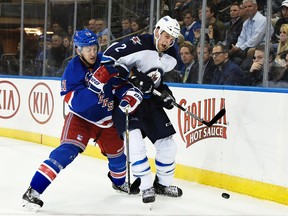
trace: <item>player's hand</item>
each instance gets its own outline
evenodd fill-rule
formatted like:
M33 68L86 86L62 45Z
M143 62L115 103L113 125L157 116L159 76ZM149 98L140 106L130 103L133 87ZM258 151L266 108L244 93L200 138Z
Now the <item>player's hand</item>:
M163 90L161 93L162 95L163 107L165 107L167 109L172 109L174 107L173 103L175 100L175 99L172 94L170 94L167 90Z
M130 82L136 87L140 89L142 93L151 93L153 91L154 87L154 83L150 77L149 77L145 74L141 72L140 72L136 74L138 75L132 75L129 79Z
M111 78L118 75L119 74L117 69L110 65L102 65L94 72L89 81L89 85L88 88L94 92L97 93L103 92L104 83L105 85L109 80Z
M143 99L142 94L143 93L137 91L136 88L132 88L134 89L129 89L125 94L123 98L122 98L120 102L119 107L125 114L126 110L127 109L128 109L128 113L131 113L135 111L138 106L139 106Z
M118 70L114 67L111 65L103 65L99 67L94 73L92 77L96 78L99 81L105 84L106 83L107 83L109 79L115 76L118 76L119 74Z

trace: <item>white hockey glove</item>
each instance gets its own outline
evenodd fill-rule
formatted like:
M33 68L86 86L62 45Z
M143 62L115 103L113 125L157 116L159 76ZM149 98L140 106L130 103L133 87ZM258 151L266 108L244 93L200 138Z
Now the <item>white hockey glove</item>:
M125 114L127 107L128 109L128 113L130 113L134 112L139 105L142 101L143 100L142 93L135 91L135 89L128 89L124 96L121 100L119 106L119 107Z

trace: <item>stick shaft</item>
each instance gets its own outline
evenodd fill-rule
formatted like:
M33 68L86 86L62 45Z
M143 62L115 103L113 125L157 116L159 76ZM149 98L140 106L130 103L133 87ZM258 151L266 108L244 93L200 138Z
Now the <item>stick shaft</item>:
M128 189L128 194L130 194L130 188L131 190L130 186L131 184L130 175L130 159L129 142L129 118L128 107L126 108L125 117L126 117L125 120L125 128L126 144L125 142L126 146L126 159L127 173Z
M173 100L173 105L186 113L200 122L209 127L210 127L215 123L223 116L225 115L226 111L224 108L219 111L213 118L210 122L208 122L201 118L196 115L180 105L181 104L175 103L177 102ZM161 97L163 95L160 92L155 89L153 90L153 94Z

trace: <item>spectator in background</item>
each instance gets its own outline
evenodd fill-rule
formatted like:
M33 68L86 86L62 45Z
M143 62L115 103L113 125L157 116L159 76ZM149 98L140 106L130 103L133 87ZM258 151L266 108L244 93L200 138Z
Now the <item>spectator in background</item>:
M243 0L243 5L249 18L244 22L240 36L239 36L236 45L232 44L232 48L229 51L230 58L239 65L241 64L243 60L247 57L247 53L249 49L254 48L262 42L264 42L265 37L265 33L267 22L267 21L266 17L261 14L258 10L258 8L256 0ZM271 24L271 32L273 32L273 28Z
M177 0L175 3L174 8L172 12L172 16L178 21L181 26L183 25L183 13L182 9L184 2L184 0Z
M44 35L40 35L38 41L38 49L35 60L35 75L41 76L43 71L43 67L44 49ZM46 37L46 59L48 58L49 60L51 53L50 55L52 45L51 40L51 38L48 34Z
M181 33L186 41L190 41L193 45L195 36L194 33L195 31L199 31L201 28L201 24L197 17L196 13L192 10L185 10L183 13L184 26L181 29Z
M56 34L62 37L65 35L67 35L67 32L65 32L60 24L61 23L55 22L53 22L51 26L51 32L52 30L53 34Z
M194 45L190 42L188 41L184 41L180 46L180 54L182 62L183 62L184 66L181 71L182 83L198 83L198 74L199 64L197 58L196 49Z
M104 19L100 18L97 18L96 21L96 29L97 33L96 34L98 38L101 37L106 34L106 35L110 35L110 39L115 39L112 33L110 32L109 31L107 27L106 26L106 21L105 23Z
M239 1L237 0L208 0L208 4L211 4L216 9L217 13L215 16L216 17L224 23L229 22L230 18L230 11L229 9L231 5L235 2Z
M175 68L175 70L179 72L179 75L181 70L184 66L184 65L181 59L180 52L180 45L185 41L184 37L180 32L180 34L176 40L175 47L177 55L177 64Z
M64 56L65 54L64 59L65 59L71 56L73 52L73 44L71 40L70 36L67 35L63 37L63 44L65 51Z
M275 61L281 65L281 66L285 66L286 64L286 59L285 61L286 55L286 54L288 51L288 24L282 24L281 29L280 27L280 32L279 41L277 49L277 55Z
M60 68L65 58L65 48L63 45L63 40L62 36L58 35L59 34L54 34L52 37L51 42L52 40L52 46L50 50L50 54L47 59L47 71L46 76L55 76L57 72Z
M225 39L224 39L223 43L230 49L232 48L232 44L236 44L239 36L242 30L243 23L243 19L240 16L240 8L238 4L232 4L230 8L230 20L226 29Z
M213 78L211 84L224 85L242 85L244 74L239 65L235 64L234 62L229 59L228 49L227 46L226 46L221 43L215 45L212 51L212 55L214 62L217 67L213 74Z
M271 38L271 42L274 44L277 44L279 40L280 30L280 26L281 28L282 24L288 24L288 0L284 0L286 1L283 1L281 7L280 5L281 16L276 22L274 27L274 31Z
M179 22L180 26L184 26L183 16L183 12L186 10L192 10L196 11L199 7L201 5L202 1L198 0L178 0L177 2L176 0L175 6L173 11L173 15L177 20Z
M160 7L161 9L160 16L163 17L167 15L171 16L169 4L169 1L167 0L161 0Z
M73 36L73 31L74 33L73 26L72 25L68 25L67 28L67 33L70 38Z
M128 17L124 17L123 19L122 17L121 26L122 26L121 30L119 34L119 37L124 37L130 34L131 32L132 34L131 23L131 19Z
M89 23L89 25L88 29L92 31L96 34L98 32L97 29L96 23L96 19L92 19L94 18L90 19L88 23Z
M105 51L108 45L108 36L109 35L105 34L100 38L99 37L100 41L100 51L103 52Z
M214 36L214 29L212 25L209 25L207 29L205 29L205 41L209 43L211 47L214 47L215 43ZM194 32L195 37L194 41L194 45L197 47L198 46L201 34L200 29L199 29L195 31Z
M132 31L134 34L135 35L145 34L147 33L144 28L144 26L141 19L136 17L132 17L131 20L131 27Z
M244 84L250 86L262 86L263 80L263 67L265 60L265 46L264 44L262 45L258 45L255 49L254 57L253 62L249 70L245 72L245 75ZM285 74L285 66L281 67L278 63L274 61L275 59L275 54L274 50L272 46L270 46L269 63L268 76L269 86L275 86L276 83L282 80Z
M247 19L249 18L249 17L246 12L246 11L242 2L239 4L239 10L240 8L239 12L239 16L242 18L243 22Z
M216 43L217 43L224 40L224 31L225 33L224 23L217 18L216 17L216 8L211 4L207 3L206 12L205 17L206 15L206 28L209 28L209 26L212 26L213 28L214 39ZM198 14L200 21L202 18L202 6L200 6L198 10Z
M211 84L213 78L213 74L216 68L216 66L211 55L212 51L212 48L208 42L205 42L204 46L203 61L203 65L202 72L203 76L202 80L202 84ZM200 44L198 44L197 49L197 55L198 59L199 59L201 55L200 50Z

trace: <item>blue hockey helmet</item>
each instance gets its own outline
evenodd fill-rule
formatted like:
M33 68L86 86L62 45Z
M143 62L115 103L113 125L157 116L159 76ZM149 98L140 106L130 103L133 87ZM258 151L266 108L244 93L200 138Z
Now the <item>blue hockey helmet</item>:
M95 33L92 31L88 29L84 29L82 30L76 31L74 35L74 44L79 47L89 46L96 45L98 46L98 39Z

